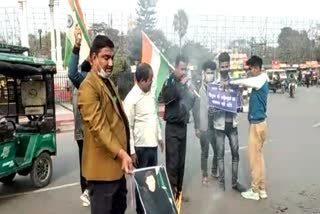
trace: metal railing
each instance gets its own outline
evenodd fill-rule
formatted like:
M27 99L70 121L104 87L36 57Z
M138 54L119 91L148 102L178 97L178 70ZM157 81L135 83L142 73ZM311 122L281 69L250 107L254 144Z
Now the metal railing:
M55 94L55 99L56 103L63 104L71 104L72 102L72 93L73 87L71 82L68 77L68 73L57 73L55 76L54 88ZM134 73L128 72L123 72L112 75L111 79L112 79L118 90L121 99L124 100L126 96L134 85Z
M72 99L72 84L68 77L68 74L66 73L57 73L54 78L54 84L55 102L58 103L70 103L71 105Z

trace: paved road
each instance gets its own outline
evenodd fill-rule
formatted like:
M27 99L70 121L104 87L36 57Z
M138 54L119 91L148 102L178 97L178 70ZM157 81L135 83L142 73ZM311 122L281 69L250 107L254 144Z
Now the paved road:
M265 214L278 213L301 214L320 214L320 175L318 163L320 162L320 144L319 140L320 132L320 89L313 88L309 89L299 88L297 98L289 99L287 95L275 94L270 95L268 119L269 127L269 134L268 141L265 147L265 158L267 163L269 199L257 202L247 201L241 198L239 194L230 189L230 184L225 193L220 193L214 180L211 187L207 188L201 187L200 172L200 145L194 134L191 123L188 135L188 151L186 163L185 191L191 198L191 202L183 204L183 214L203 214L220 213L229 214L240 213L253 214L260 213ZM40 192L34 192L28 177L18 177L13 186L0 186L0 206L1 214L25 214L38 213L55 214L59 213L63 214L71 213L88 214L91 210L80 206L79 197L77 147L73 140L73 134L71 132L58 134L58 155L54 160L54 174L51 184ZM240 181L247 186L250 180L246 156L247 132L248 127L246 119L246 115L242 115L239 133L241 152ZM226 176L229 185L231 171L230 164L230 155L229 152L226 156ZM127 213L134 214L133 210L130 205ZM163 159L159 162L163 163Z

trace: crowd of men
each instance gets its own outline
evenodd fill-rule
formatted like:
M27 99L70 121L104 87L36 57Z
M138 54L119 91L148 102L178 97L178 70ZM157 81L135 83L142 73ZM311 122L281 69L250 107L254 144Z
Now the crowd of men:
M243 197L247 199L257 200L267 197L265 177L265 169L262 149L266 136L266 115L268 88L267 75L261 72L262 62L261 58L254 56L247 62L251 69L250 78L233 81L229 76L230 68L230 57L227 52L219 55L219 71L214 61L207 61L202 68L201 86L198 91L191 85L187 73L188 59L180 54L176 59L175 68L163 85L162 95L165 105L165 112L164 117L165 123L164 142L157 112L157 105L155 101L155 94L151 89L153 81L153 71L151 65L143 63L137 66L135 74L136 83L123 102L120 98L116 88L110 78L112 74L114 51L114 44L108 37L99 35L94 40L90 49L90 55L78 68L81 39L81 31L76 26L75 33L75 44L69 64L68 71L69 77L74 86L73 98L75 121L75 138L79 148L80 176L82 193L80 197L84 206L91 206L91 214L124 214L127 207L127 199L126 174L131 175L134 169L158 165L158 146L161 152L165 152L166 168L172 191L178 205L182 201L189 201L188 197L182 195L187 141L187 127L192 109L194 119L196 136L200 139L201 147L201 158L202 184L208 187L208 153L210 144L214 152L212 164L211 176L218 180L221 190L225 192L225 168L224 164L225 138L228 138L232 156L232 188L240 192ZM217 81L224 90L228 90L230 85L242 85L253 88L251 95L248 119L250 124L248 149L252 180L251 188L246 191L238 181L239 158L238 121L238 114L215 108L208 104L207 85ZM136 191L136 210L137 214L148 213L153 213L152 210L146 210ZM215 79L215 71L220 73L220 80Z

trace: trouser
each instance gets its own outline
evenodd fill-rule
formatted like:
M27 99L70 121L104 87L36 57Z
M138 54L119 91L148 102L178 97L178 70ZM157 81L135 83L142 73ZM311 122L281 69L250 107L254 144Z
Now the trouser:
M87 188L87 182L85 178L84 176L83 178L82 171L82 158L83 144L83 140L77 140L77 144L79 148L79 156L80 172L80 183L82 194Z
M141 168L148 167L156 166L158 161L157 152L157 147L135 147L135 151L137 156L137 162L138 160L137 167L137 168ZM136 208L137 214L144 214L144 210L142 205L140 199L137 189L136 190Z
M114 181L90 181L88 182L90 190L91 213L92 214L124 214L127 207L127 193L126 180L124 176L120 180Z
M214 132L216 131L209 129L210 130L201 132L200 140L201 148L201 164L202 176L204 177L208 177L208 165L209 147L209 143L211 146L213 151L213 155L211 172L214 177L217 173L217 160L216 141Z
M219 175L219 179L220 185L225 185L225 167L224 163L225 147L225 137L227 136L229 143L231 151L232 159L232 186L236 186L237 184L238 176L239 154L238 130L235 126L234 128L232 123L227 123L225 124L225 128L224 130L220 130L216 129L215 131L217 150L218 165Z
M266 122L260 122L262 123L254 124L250 124L249 131L249 141L248 148L249 160L251 171L252 181L251 186L254 192L258 192L260 190L265 190L266 186L265 164L264 160L263 151L262 151L264 143L266 139L267 126Z
M170 183L174 196L176 196L176 193L181 192L182 190L183 181L185 165L186 148L186 144L187 124L178 124L166 123L165 131L166 155L166 168L168 175Z

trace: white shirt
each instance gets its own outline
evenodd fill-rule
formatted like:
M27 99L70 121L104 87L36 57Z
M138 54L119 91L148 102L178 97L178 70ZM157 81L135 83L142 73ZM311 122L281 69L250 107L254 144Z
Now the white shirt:
M130 133L130 147L131 155L135 153L135 147L158 147L158 141L162 140L160 124L158 113L156 106L155 99L155 93L152 93L152 91L145 93L141 90L137 84L132 88L132 89L127 96L124 101L124 107L129 121Z
M250 88L254 88L258 90L265 84L265 82L269 80L268 75L265 73L263 72L257 76L253 77L251 77L244 79L234 80L229 83L233 84L238 85L243 85Z

